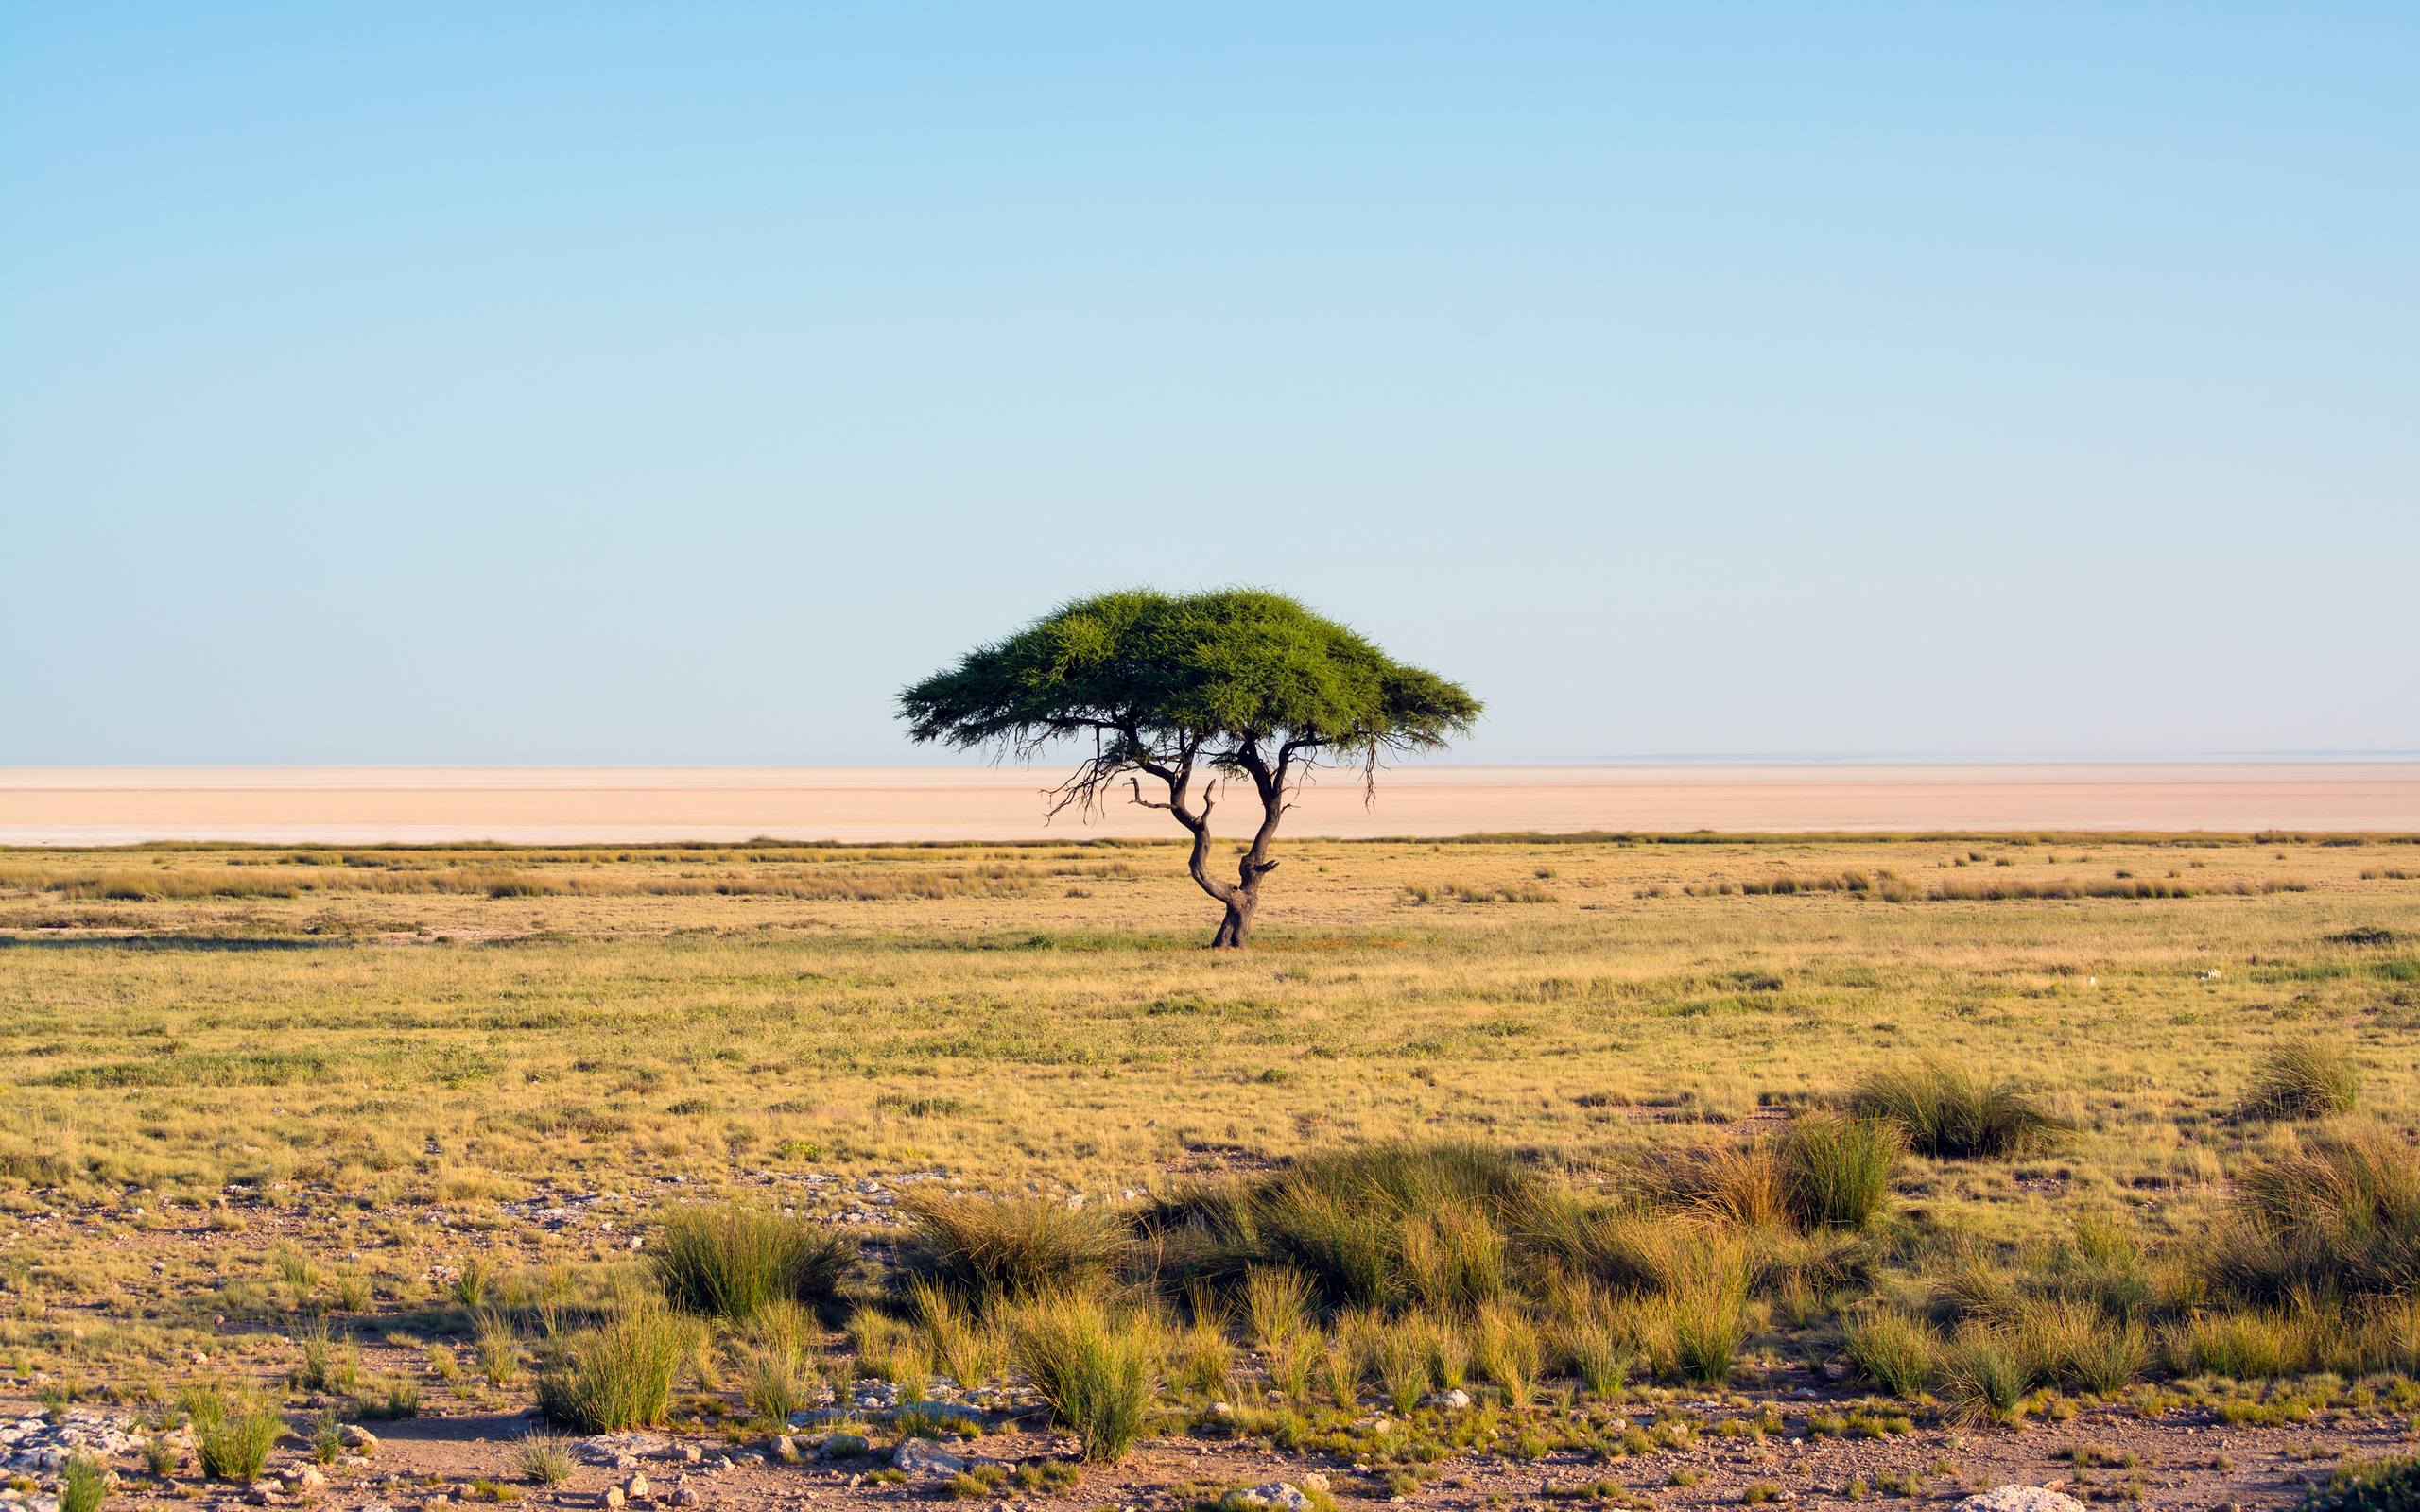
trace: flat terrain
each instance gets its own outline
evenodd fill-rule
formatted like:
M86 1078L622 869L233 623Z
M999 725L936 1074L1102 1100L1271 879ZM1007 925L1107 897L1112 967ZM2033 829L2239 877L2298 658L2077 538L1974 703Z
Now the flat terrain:
M464 1269L494 1276L495 1297L597 1296L674 1202L736 1192L888 1243L901 1195L927 1186L1134 1208L1146 1195L1354 1142L1408 1135L1532 1151L1585 1192L1621 1192L1652 1152L1735 1143L1926 1053L2017 1083L2067 1127L2018 1160L1905 1159L1861 1287L1924 1306L1957 1245L2020 1269L2071 1246L2080 1214L2120 1222L2156 1265L2188 1266L2251 1164L2302 1147L2311 1127L2238 1117L2259 1057L2284 1041L2323 1039L2358 1067L2360 1112L2403 1137L2420 1124L2420 846L2405 836L2012 835L1288 843L1250 950L1198 950L1217 919L1167 844L0 850L0 1395L96 1398L121 1415L203 1378L272 1384L297 1418L328 1393L294 1387L307 1318L334 1316L366 1375L417 1392L421 1413L329 1498L416 1504L510 1475L531 1369L481 1375ZM1599 1486L1663 1506L1884 1495L1927 1500L1998 1479L2079 1479L2152 1505L2290 1502L2313 1466L2394 1449L2420 1401L2367 1369L2194 1384L2180 1395L2051 1393L2022 1430L1965 1423L1920 1400L1907 1431L1841 1437L1817 1421L1875 1389L1841 1377L1835 1303L1760 1299L1729 1385L1651 1384L1575 1413L1600 1438L1612 1416L1696 1426L1609 1462L1576 1449L1471 1448L1408 1484L1333 1454L1157 1429L1135 1458L1034 1503L1189 1505L1232 1486L1328 1472L1340 1497L1473 1506ZM750 1461L695 1483L717 1505L914 1499L930 1491ZM687 1384L690 1441L766 1443L696 1405L735 1393L726 1366ZM1054 1442L1006 1418L977 1450L1016 1459ZM606 1472L585 1468L562 1493L591 1504Z
M344 844L489 840L531 844L739 841L762 835L856 842L1166 837L1167 818L1122 804L1087 822L1074 814L1046 825L1035 792L1049 779L1023 768L938 767L840 768L19 768L0 770L0 844L115 844L167 838ZM1722 765L1502 767L1413 766L1391 773L1373 805L1350 773L1330 772L1304 793L1290 833L1352 838L1453 835L1490 832L2254 830L2420 831L2420 762L2097 765ZM1231 804L1218 819L1222 833L1242 833L1245 805Z

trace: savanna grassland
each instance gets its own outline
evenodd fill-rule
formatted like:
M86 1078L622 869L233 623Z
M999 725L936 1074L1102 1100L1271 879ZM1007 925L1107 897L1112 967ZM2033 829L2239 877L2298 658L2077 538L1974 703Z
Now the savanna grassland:
M573 1428L671 1423L756 1444L794 1408L898 1409L952 1371L983 1373L1092 1452L1100 1410L1052 1394L1057 1354L1146 1377L1128 1439L1083 1472L1125 1500L1215 1501L1221 1487L1169 1454L1240 1453L1263 1479L1315 1458L1337 1496L1483 1502L1553 1494L1669 1503L1937 1494L2066 1454L2067 1478L2139 1500L2287 1497L2293 1466L2394 1444L2419 1403L2420 847L2400 836L2084 836L1609 838L1288 843L1250 948L1200 950L1215 919L1169 846L179 849L0 852L0 1395L117 1400L162 1431L237 1403L432 1420L547 1409ZM566 1407L614 1329L663 1328L666 1390L631 1414ZM670 1277L666 1246L695 1242L723 1280L732 1244L682 1224L788 1224L761 1297ZM960 1496L1100 1499L1024 1471L1058 1451L1000 1404L990 1443L1026 1448ZM2252 1469L2129 1444L2184 1427L2262 1435ZM848 1496L923 1495L858 1466Z

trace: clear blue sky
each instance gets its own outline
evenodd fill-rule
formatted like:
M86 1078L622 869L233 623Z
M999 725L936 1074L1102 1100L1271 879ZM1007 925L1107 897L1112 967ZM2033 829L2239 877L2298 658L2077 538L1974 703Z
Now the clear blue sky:
M1491 712L1466 760L1547 761L1673 752L2119 756L2420 746L2420 8L2397 5L1515 6L86 5L0 6L0 763L368 762L827 763L910 760L890 710L896 687L1075 593L1134 582L1282 587L1474 687Z

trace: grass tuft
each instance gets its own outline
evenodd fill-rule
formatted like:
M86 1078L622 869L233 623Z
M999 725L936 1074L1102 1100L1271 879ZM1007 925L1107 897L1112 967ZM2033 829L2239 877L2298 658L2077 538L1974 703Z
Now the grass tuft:
M744 1322L777 1301L818 1303L831 1300L854 1258L856 1245L844 1235L822 1233L794 1219L736 1204L684 1207L667 1215L649 1246L648 1261L655 1282L666 1300L687 1313Z
M553 1366L537 1377L537 1403L549 1421L583 1434L608 1433L660 1425L668 1414L673 1383L682 1361L691 1353L696 1337L695 1326L650 1300L630 1299L596 1327L566 1339Z
M1158 1327L1143 1314L1115 1313L1097 1297L1069 1293L1032 1299L1017 1308L1011 1324L1015 1357L1051 1410L1055 1422L1076 1433L1086 1460L1114 1461L1123 1458L1139 1437L1157 1388L1164 1339Z
M2064 1125L2011 1080L1987 1084L1970 1071L1941 1060L1927 1060L1874 1073L1857 1086L1850 1098L1851 1109L1861 1117L1887 1120L1900 1127L1911 1150L1941 1159L2006 1159L2046 1144Z
M1112 1279L1128 1256L1130 1246L1115 1217L1103 1211L1036 1198L996 1200L974 1195L918 1191L901 1201L912 1229L901 1258L910 1273L981 1305L1097 1286Z
M2273 1044L2263 1053L2255 1069L2247 1093L2238 1110L2240 1117L2257 1120L2296 1120L2323 1118L2352 1112L2360 1101L2360 1076L2352 1057L2341 1045L2314 1039L2295 1039Z

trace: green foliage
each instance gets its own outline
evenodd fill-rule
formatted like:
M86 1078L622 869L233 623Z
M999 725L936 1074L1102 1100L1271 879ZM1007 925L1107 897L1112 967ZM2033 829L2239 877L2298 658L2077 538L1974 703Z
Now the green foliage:
M1163 744L1257 740L1271 745L1308 741L1327 748L1371 753L1434 748L1471 725L1481 708L1466 692L1426 671L1396 662L1370 642L1280 593L1228 589L1183 596L1132 589L1076 601L902 692L899 703L915 740L970 747L1005 744L1020 749L1055 737L1106 735L1157 750Z
M1876 1073L1858 1084L1850 1100L1852 1110L1863 1117L1888 1120L1901 1127L1910 1148L1924 1155L1945 1159L2007 1158L2044 1144L2063 1125L2010 1080L1988 1085L1968 1070L1937 1060L1927 1060Z
M648 1249L650 1270L665 1297L684 1312L744 1322L776 1301L821 1302L832 1298L855 1256L855 1244L844 1235L822 1233L793 1218L736 1204L684 1207L667 1215Z
M1971 1330L1962 1334L1946 1350L1941 1366L1941 1397L1951 1416L1966 1421L1986 1420L2013 1423L2022 1416L2030 1385L2028 1373L2016 1351L2002 1338L1986 1331Z

